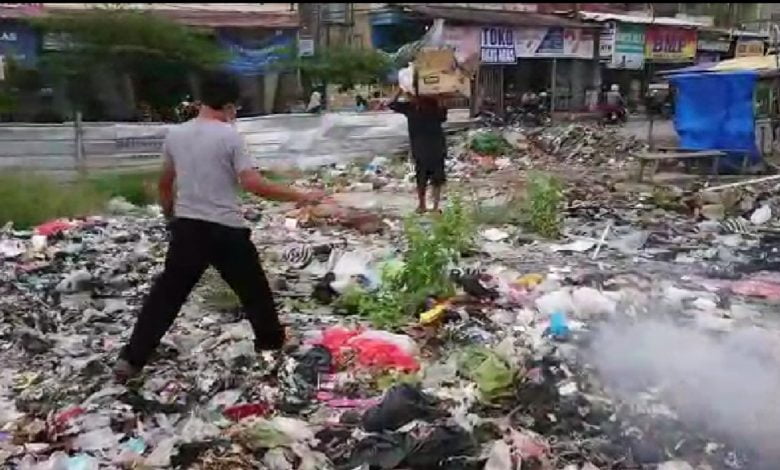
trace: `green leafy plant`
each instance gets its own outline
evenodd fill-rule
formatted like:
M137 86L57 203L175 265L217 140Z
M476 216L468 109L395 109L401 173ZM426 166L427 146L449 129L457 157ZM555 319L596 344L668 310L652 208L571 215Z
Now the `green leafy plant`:
M382 284L378 292L367 292L358 288L347 291L338 301L338 307L352 313L357 313L367 317L379 328L392 328L401 325L411 316L418 312L428 296L445 297L454 294L454 288L446 268L459 257L461 252L469 248L474 239L475 227L471 214L466 208L460 197L455 196L439 218L434 219L430 227L426 226L421 218L415 215L409 217L405 224L405 233L407 248L404 254L404 263L400 266L387 264L382 271Z
M501 155L511 147L509 145L500 133L490 131L477 133L470 141L470 147L473 151L483 155L493 156L497 156Z
M526 223L535 233L548 238L554 238L560 235L562 223L561 214L561 205L563 198L562 185L558 179L551 175L540 173L530 174L527 184L525 201Z

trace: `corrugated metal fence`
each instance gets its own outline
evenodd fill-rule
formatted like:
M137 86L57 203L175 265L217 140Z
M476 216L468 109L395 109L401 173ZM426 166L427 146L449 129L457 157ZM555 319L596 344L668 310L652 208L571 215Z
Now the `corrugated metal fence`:
M170 125L137 123L67 123L56 125L17 124L0 124L0 170L15 169L43 170L68 179L75 177L79 172L140 170L158 166L161 146ZM311 167L402 150L408 141L406 119L400 115L388 112L369 112L365 113L327 113L319 115L287 114L240 119L237 124L238 131L245 137L248 150L261 168L290 166ZM468 119L468 110L451 110L449 118L451 125L461 125Z

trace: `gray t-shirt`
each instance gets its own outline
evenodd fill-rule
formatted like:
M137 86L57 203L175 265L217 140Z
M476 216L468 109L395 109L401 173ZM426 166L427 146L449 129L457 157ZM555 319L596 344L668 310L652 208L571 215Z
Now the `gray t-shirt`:
M244 220L240 210L238 198L239 187L238 174L242 171L253 168L251 160L245 151L243 139L234 127L229 124L214 120L197 118L171 128L163 144L163 154L166 161L172 162L176 173L176 193L174 213L176 217L197 219L233 227L245 227Z

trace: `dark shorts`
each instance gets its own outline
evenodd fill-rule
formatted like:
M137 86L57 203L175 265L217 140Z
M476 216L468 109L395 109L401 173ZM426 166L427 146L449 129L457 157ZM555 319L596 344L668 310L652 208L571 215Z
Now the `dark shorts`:
M427 153L420 156L414 155L415 168L416 174L416 182L418 186L424 186L429 183L434 186L440 186L444 185L446 181L445 166L445 159L443 154L433 154Z

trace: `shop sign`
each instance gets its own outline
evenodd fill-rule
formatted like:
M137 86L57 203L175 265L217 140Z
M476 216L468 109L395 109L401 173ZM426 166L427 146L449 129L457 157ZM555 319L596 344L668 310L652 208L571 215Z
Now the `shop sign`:
M663 26L650 26L646 29L645 58L657 62L693 62L696 53L697 33L695 30Z
M721 39L705 39L699 38L697 42L697 50L702 51L725 53L728 53L730 49L731 43L729 40Z
M315 49L314 39L312 38L298 37L298 51L299 57L308 57L314 55Z
M719 52L703 51L699 51L697 54L695 64L699 64L714 63L721 61L721 53Z
M616 28L614 50L609 64L609 68L616 69L625 69L638 70L644 68L645 50L645 26L636 24L618 24Z
M486 63L503 64L516 62L514 32L513 28L499 27L482 28L481 41L481 62Z
M594 55L594 43L592 31L575 28L551 27L530 27L528 28L517 28L515 36L515 47L517 57L528 58L569 58L592 59Z
M761 40L738 40L736 44L735 53L735 57L764 56L764 42Z
M38 34L30 27L20 23L13 22L7 23L0 23L0 54L15 61L30 67L34 66L37 60L39 45Z

